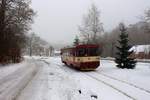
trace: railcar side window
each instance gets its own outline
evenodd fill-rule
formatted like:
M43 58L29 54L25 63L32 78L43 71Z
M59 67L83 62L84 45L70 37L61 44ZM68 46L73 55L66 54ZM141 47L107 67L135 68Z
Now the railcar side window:
M85 48L81 48L77 50L77 56L85 56L86 54L86 49Z
M98 56L99 55L99 51L98 48L88 48L88 55L91 56Z
M76 50L76 56L80 57L85 56L99 56L100 55L99 48L80 48Z

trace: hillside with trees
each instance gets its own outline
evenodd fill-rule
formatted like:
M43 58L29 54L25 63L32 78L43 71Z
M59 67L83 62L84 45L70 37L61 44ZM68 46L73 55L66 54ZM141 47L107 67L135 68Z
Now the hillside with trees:
M142 18L141 21L138 22L134 24L131 24L127 26L127 30L129 37L129 45L133 46L136 45L144 45L148 44L146 45L150 44L150 10L147 10ZM103 51L102 56L105 57L115 57L116 50L115 46L117 43L118 37L120 32L119 30L119 26L115 26L117 27L115 28L111 31L104 34L102 39L103 41Z

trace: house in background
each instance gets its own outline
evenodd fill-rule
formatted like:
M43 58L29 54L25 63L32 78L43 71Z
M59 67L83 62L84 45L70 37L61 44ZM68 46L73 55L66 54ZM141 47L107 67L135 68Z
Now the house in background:
M60 56L61 55L61 51L59 50L54 50L54 56Z
M137 46L133 46L130 50L130 51L133 50L134 51L132 55L132 57L139 59L150 59L150 45L135 45Z

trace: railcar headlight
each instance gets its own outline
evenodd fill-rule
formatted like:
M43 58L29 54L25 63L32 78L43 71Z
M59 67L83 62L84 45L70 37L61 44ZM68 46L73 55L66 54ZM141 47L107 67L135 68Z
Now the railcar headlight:
M77 61L80 61L80 58L78 58Z
M98 58L97 56L96 60L100 60L99 56Z
M77 61L82 62L84 60L82 58L78 58Z

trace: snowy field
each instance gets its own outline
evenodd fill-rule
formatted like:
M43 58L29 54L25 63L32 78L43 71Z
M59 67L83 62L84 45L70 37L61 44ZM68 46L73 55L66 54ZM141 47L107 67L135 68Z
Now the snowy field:
M94 70L96 71L84 72L78 71L71 68L66 67L62 62L61 64L61 59L58 57L53 57L49 58L41 57L43 58L34 57L35 60L29 59L28 57L28 61L23 62L20 64L15 65L11 65L7 67L4 67L0 69L0 100L149 100L150 98L150 63L139 63L137 64L136 69L132 70L128 69L119 69L115 67L115 63L113 61L105 60L101 60L101 64L98 69ZM19 87L18 87L12 86L12 83L16 83L15 84L19 83L21 84L20 88L21 87L25 86L24 87L21 91L17 90L14 92L11 90L15 88L18 89ZM6 94L13 94L15 99L12 99L12 96ZM26 80L29 80L29 76L33 77L32 78L30 77L30 82ZM16 91L19 91L19 94L16 95ZM37 73L33 75L33 71ZM22 79L21 83L19 80L21 80ZM5 97L9 97L9 99L7 98Z

